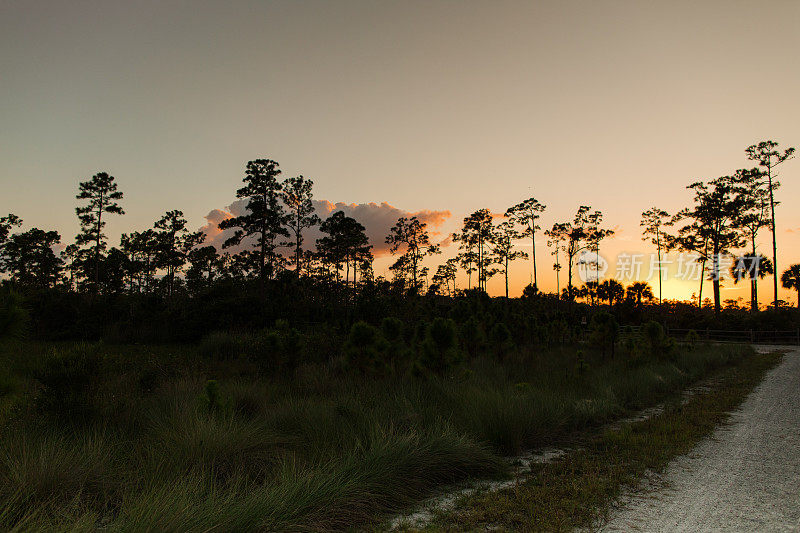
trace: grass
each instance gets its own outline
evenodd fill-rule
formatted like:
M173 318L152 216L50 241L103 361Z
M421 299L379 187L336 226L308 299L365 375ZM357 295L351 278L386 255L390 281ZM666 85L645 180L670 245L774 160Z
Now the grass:
M336 362L300 366L291 373L265 374L263 363L244 357L207 357L191 346L122 346L26 343L5 350L2 363L12 381L16 407L4 415L0 436L0 530L226 531L241 530L335 530L378 527L383 519L423 499L442 486L469 479L502 478L509 468L503 456L526 448L555 443L664 398L716 370L749 360L749 348L705 346L682 349L671 357L604 360L590 353L580 366L574 348L509 353L504 362L478 357L443 377L363 376L344 371ZM219 383L213 402L209 398L209 378ZM225 346L226 339L216 339L215 346Z
M634 485L646 472L661 472L672 458L687 453L700 441L710 435L745 398L766 372L780 361L781 354L759 354L744 360L741 364L723 371L712 390L693 396L685 405L675 404L661 414L645 421L623 425L620 430L608 431L585 442L582 448L568 454L558 461L536 467L527 480L511 489L492 494L486 493L467 498L452 512L440 513L432 529L458 531L484 529L538 531L562 531L590 527L606 516L610 505L625 487Z

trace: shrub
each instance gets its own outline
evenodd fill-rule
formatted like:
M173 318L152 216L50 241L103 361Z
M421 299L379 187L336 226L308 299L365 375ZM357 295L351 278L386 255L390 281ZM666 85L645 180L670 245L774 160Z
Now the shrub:
M471 357L475 357L481 349L485 346L486 340L484 332L479 322L473 317L460 325L458 335L461 346Z
M0 292L0 340L8 338L15 339L22 339L28 331L29 315L27 311L24 307L22 298L19 294L7 289L2 289Z
M502 358L511 346L512 345L511 338L511 334L507 326L501 322L497 322L491 329L489 337L490 342L496 351L498 355Z
M453 366L459 359L457 350L456 335L456 326L453 320L437 317L427 329L423 343L419 361L420 366L425 370L441 374Z
M700 342L700 337L696 330L691 330L687 333L685 341L693 348Z
M641 330L644 339L649 346L652 355L661 357L670 354L673 350L675 346L674 339L666 338L663 327L658 322L650 321L643 325Z
M205 385L204 390L203 402L207 411L212 412L221 410L223 406L220 395L218 382L215 380L208 380Z
M373 326L360 320L352 325L345 347L345 352L348 365L353 368L363 371L378 371L383 369L384 363L381 359L378 346L380 338L379 331Z
M264 330L252 338L248 355L259 367L263 371L269 372L278 370L280 368L282 359L281 355L282 339L278 332L271 330Z
M550 321L547 327L547 335L548 345L557 344L566 344L570 339L570 332L568 324L562 319L558 320L554 320Z
M577 354L576 371L578 376L582 376L587 372L588 366L584 357L584 354L582 350L578 350L576 356Z
M40 406L46 411L61 415L77 417L88 416L94 408L91 404L95 384L99 381L98 377L101 367L102 359L97 346L81 345L62 352L54 351L34 373L34 378L44 386L39 399Z
M240 356L242 351L242 345L240 336L225 332L212 332L204 337L201 341L198 350L201 355L207 358L218 360L225 360L234 359Z
M616 341L619 334L619 325L615 317L609 313L601 311L593 315L590 324L590 338L593 344L601 348L603 357L605 357L607 347L610 347L611 355L613 359Z
M403 322L395 317L385 317L381 323L381 331L384 337L388 342L393 343L397 342L401 339L403 328Z

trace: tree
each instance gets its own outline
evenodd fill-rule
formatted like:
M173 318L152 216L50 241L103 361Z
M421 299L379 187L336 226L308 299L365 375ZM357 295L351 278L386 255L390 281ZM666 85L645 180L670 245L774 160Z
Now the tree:
M80 247L91 244L88 265L92 271L90 286L95 293L99 290L101 257L107 245L103 232L106 222L103 218L104 213L123 215L124 211L116 201L123 199L123 193L119 191L114 177L105 172L96 173L89 181L79 183L79 193L75 199L87 201L86 205L77 207L76 211L82 230L76 238L76 244Z
M561 246L561 250L565 252L567 261L568 277L567 296L571 301L575 297L573 285L573 268L574 260L578 253L590 246L597 235L598 227L591 222L596 219L595 214L600 212L590 213L591 206L580 206L572 222L555 223L551 229L545 232L551 242Z
M454 295L456 291L456 277L458 266L458 258L451 258L444 263L439 265L432 279L432 283L440 287L443 285L450 296Z
M505 295L507 299L509 295L509 263L517 259L526 258L529 256L523 251L513 249L513 239L518 237L519 233L515 230L514 224L508 220L501 223L495 227L491 245L492 251L495 258L495 262L501 265L500 271L504 274L505 280Z
M782 286L787 289L795 289L798 294L798 307L800 310L800 264L794 264L782 273L781 278Z
M602 211L596 210L587 215L587 241L588 243L587 248L595 254L594 262L595 270L595 274L594 278L599 282L599 267L601 259L599 253L600 242L604 239L614 235L614 230L599 228L603 218Z
M321 223L320 218L314 213L313 197L312 193L313 181L301 175L285 180L282 185L282 199L289 211L288 224L290 231L294 234L295 258L295 270L299 277L301 273L302 245L304 240L302 234L304 229L312 227Z
M17 216L13 214L7 214L9 215L0 218L0 247L7 240L11 233L12 228L21 226L23 220Z
M237 198L247 198L246 214L224 220L219 225L220 229L236 228L235 233L223 243L223 248L239 245L245 238L255 237L252 247L256 253L255 256L247 255L247 259L254 260L262 284L267 280L274 277L279 261L276 251L278 237L290 237L286 228L287 216L280 200L281 184L276 180L281 171L277 162L266 158L247 162L246 176L242 179L245 185L237 191Z
M140 232L133 232L129 234L121 234L120 249L128 256L129 273L131 289L141 292L149 291L152 286L157 268L157 257L159 253L159 246L158 237L155 230L148 229Z
M552 230L547 230L544 234L548 236L547 246L553 248L551 255L555 256L555 261L553 265L553 270L555 271L557 284L556 296L560 299L561 297L560 280L560 272L562 268L559 258L559 250L565 238L565 232L562 224L555 223Z
M471 285L472 273L476 271L477 255L475 250L476 245L473 239L463 231L460 233L453 233L451 237L453 241L459 243L459 252L456 257L459 265L464 269L468 279L468 289L471 289Z
M394 266L408 271L411 276L413 290L418 290L418 279L421 266L420 264L424 257L440 253L440 249L438 245L431 244L426 223L419 221L417 217L400 217L395 225L390 229L390 233L386 238L386 243L390 245L390 250L393 255L402 250L402 254Z
M661 227L668 226L672 224L669 214L666 211L656 207L653 207L648 210L643 212L640 226L644 228L642 241L649 238L651 243L657 246L657 256L659 267L662 262L662 255L661 253L663 241ZM662 303L662 274L659 268L659 303Z
M0 250L0 271L9 274L12 282L25 286L43 288L52 287L62 280L63 261L53 251L52 247L61 241L60 235L55 231L45 231L37 228L33 228L25 232L13 234L7 237Z
M602 358L605 359L606 347L610 347L611 357L613 360L616 342L619 334L619 325L615 317L606 311L601 311L594 314L591 319L589 327L590 335L592 342L601 347L602 353Z
M739 193L735 180L729 176L723 176L707 183L697 182L687 187L695 192L695 206L683 210L676 215L676 220L689 222L678 230L678 235L671 239L672 245L686 251L698 253L705 259L710 259L712 266L711 277L714 291L715 313L719 313L721 309L720 290L720 281L723 274L720 268L722 258L732 248L740 247L744 243L741 228L736 224L744 204L744 199ZM707 257L711 251L711 258Z
M582 287L575 289L575 296L578 298L582 298L586 300L593 306L595 305L595 302L598 295L598 281L588 280L590 281L586 281Z
M71 290L74 286L75 277L80 268L80 248L74 243L66 246L60 255L65 264L65 268L69 273L69 277L67 281L68 286Z
M598 299L608 301L609 307L613 307L614 303L622 300L625 295L625 289L619 282L613 279L604 280L604 281L597 286L597 291Z
M541 229L537 222L541 215L547 207L534 198L530 198L508 209L505 214L514 224L522 226L523 230L519 232L519 237L530 237L532 246L532 282L534 287L538 288L536 261L535 235L537 230Z
M12 213L4 217L0 217L0 255L2 255L4 245L11 235L11 232L14 227L19 227L22 223L22 219ZM4 273L6 272L1 263L0 264L0 273Z
M778 188L777 174L775 168L787 160L792 158L795 148L791 147L781 152L778 148L778 143L770 140L749 146L746 151L749 160L756 161L763 170L767 178L767 187L769 196L770 210L770 222L772 237L772 246L773 252L772 261L774 272L773 280L774 290L774 298L773 303L776 308L778 307L777 256L775 210L774 190Z
M157 246L156 264L159 268L166 269L167 295L171 296L174 291L176 273L181 271L186 263L188 253L206 237L202 232L189 232L186 227L187 223L181 210L173 210L167 212L162 218L155 222L154 227Z
M736 258L734 263L731 267L731 274L736 284L746 277L750 280L751 289L750 294L751 300L750 304L751 312L758 312L757 279L762 279L767 275L773 273L773 267L769 259L760 254L754 254L752 255L743 255Z
M345 277L345 284L349 283L351 264L353 271L353 287L356 286L358 266L366 260L371 261L372 257L371 251L372 246L368 244L368 238L365 232L365 227L353 218L345 215L343 211L337 211L321 223L320 230L328 235L317 240L317 248L326 261L335 266L337 280L339 275L340 266L343 262L346 270Z
M654 297L652 290L648 283L644 282L635 282L627 288L626 297L636 303L637 307L641 307L643 299L644 300L648 301L653 299Z
M126 282L130 277L130 262L128 257L125 252L113 246L102 259L102 267L103 275L101 281L102 292L106 294L119 294L124 291Z
M224 258L219 255L215 246L211 245L194 247L188 253L187 258L190 264L186 274L187 285L194 291L198 288L211 286L215 278L224 268Z
M458 238L471 253L469 260L475 265L478 281L478 288L485 291L487 280L498 271L490 267L495 260L490 252L490 245L494 237L494 230L491 212L487 209L480 209L464 219L461 233Z
M756 253L756 240L761 228L769 225L769 186L764 180L765 174L755 168L750 170L742 169L737 171L734 178L739 188L739 193L743 204L737 223L744 230L751 245L751 252L749 256L743 257L736 263L755 270L747 270L751 286L751 312L758 312L758 279L763 278L765 274L772 273L772 263L768 264L770 272L764 270L763 256ZM734 275L735 281L739 281L743 276Z

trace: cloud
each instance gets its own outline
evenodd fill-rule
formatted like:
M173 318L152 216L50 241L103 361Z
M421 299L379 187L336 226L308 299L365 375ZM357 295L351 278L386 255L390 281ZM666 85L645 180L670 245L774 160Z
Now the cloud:
M400 217L416 217L422 222L426 223L432 236L436 236L442 234L437 229L452 215L448 210L425 210L410 212L395 207L386 202L357 204L340 202L334 203L327 200L313 200L316 213L323 220L337 211L343 211L345 215L355 219L364 226L375 256L385 255L389 253L389 248L385 241L390 229ZM211 244L221 250L223 242L234 233L234 229L220 230L217 225L223 220L244 214L246 210L247 199L239 199L223 209L214 209L205 216L207 223L199 229L206 234L206 245ZM313 247L315 242L322 234L317 227L304 231L305 248ZM229 249L233 252L240 250L241 246ZM244 244L248 247L252 241Z

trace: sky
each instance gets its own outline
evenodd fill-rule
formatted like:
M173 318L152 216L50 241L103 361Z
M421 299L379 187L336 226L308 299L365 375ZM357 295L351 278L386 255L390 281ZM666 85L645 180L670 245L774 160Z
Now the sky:
M314 1L256 2L155 1L49 2L0 0L0 212L15 212L30 226L56 230L70 240L79 230L74 211L78 183L103 170L115 175L124 194L125 215L108 222L112 244L122 232L148 227L167 210L180 209L197 229L231 209L248 160L265 157L279 161L285 177L301 174L314 180L320 206L340 205L359 215L376 236L390 215L425 213L438 241L458 228L465 215L484 207L498 213L532 195L547 206L541 225L571 219L579 204L602 210L606 226L617 230L600 251L612 262L619 252L650 254L652 247L641 240L639 221L642 211L654 205L673 213L691 203L690 183L726 175L749 165L743 149L761 140L773 139L788 147L800 144L799 1L615 2ZM778 216L779 269L800 261L800 214L792 202L800 196L800 159L782 167ZM537 243L539 283L546 291L556 287L544 236ZM511 267L512 295L530 281L530 265L522 260ZM664 285L664 297L688 298L697 285L671 280ZM723 297L748 296L742 286L729 286ZM489 292L501 293L503 280L492 278ZM384 255L375 264L380 274L391 260ZM770 280L761 283L762 300L769 297ZM758 249L768 255L768 231ZM439 262L456 251L445 246ZM780 296L797 301L788 290Z

